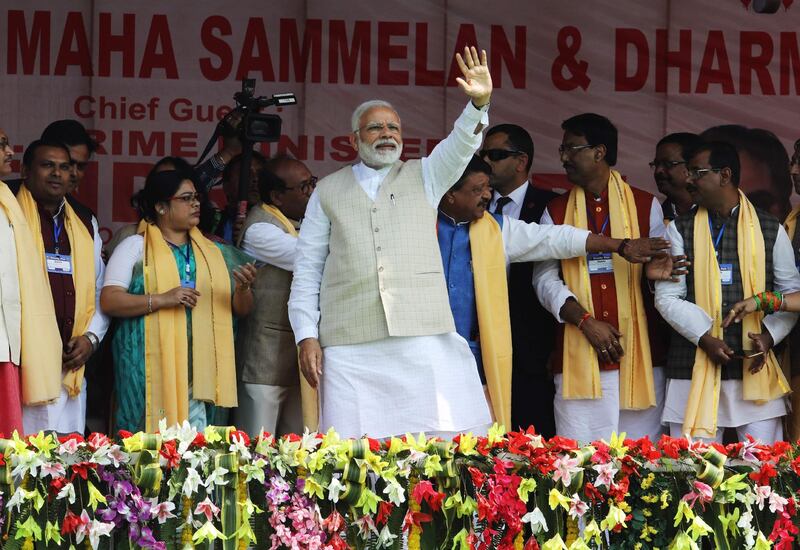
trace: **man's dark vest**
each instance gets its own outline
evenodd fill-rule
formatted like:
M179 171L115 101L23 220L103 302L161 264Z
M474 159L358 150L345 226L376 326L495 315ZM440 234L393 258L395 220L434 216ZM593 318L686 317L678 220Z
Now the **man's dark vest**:
M745 296L743 291L737 247L738 223L738 209L727 219L710 213L712 225L712 238L716 238L724 225L725 229L718 248L720 264L732 264L733 284L722 286L722 314L727 313L734 304L751 295ZM691 379L695 358L696 346L673 330L671 335L666 374L667 378L684 379ZM773 250L780 224L777 219L756 207L756 212L760 223L765 245L765 258L766 290L774 290L773 259ZM694 229L694 220L697 208L677 218L674 222L678 231L682 235L686 257L694 265L695 256L693 247ZM723 332L725 343L739 355L743 349L741 324L733 324ZM722 367L722 379L742 379L742 360L734 360ZM685 300L696 304L694 284L696 274L691 267L686 278L687 294ZM751 349L748 341L744 347Z

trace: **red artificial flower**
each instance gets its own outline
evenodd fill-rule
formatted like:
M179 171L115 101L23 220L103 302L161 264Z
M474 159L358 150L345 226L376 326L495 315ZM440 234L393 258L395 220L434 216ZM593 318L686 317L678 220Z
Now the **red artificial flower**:
M531 536L524 545L523 550L540 550L540 546L539 546L535 536Z
M667 435L662 435L657 445L663 454L673 459L678 459L681 452L688 450L688 441L684 438L673 438Z
M239 430L235 430L231 432L231 439L232 441L234 436L242 440L245 446L249 447L251 442L249 436L246 432Z
M416 484L412 492L412 496L417 503L421 505L424 501L430 507L433 512L438 512L441 507L442 502L445 496L444 494L436 491L430 481L422 480Z
M792 550L794 547L795 535L799 532L798 527L794 525L788 513L782 511L776 519L769 540L776 542L775 550Z
M725 446L725 453L728 458L738 458L741 454L742 449L744 444L741 442L735 442Z
M562 437L560 436L555 436L548 442L551 452L566 453L578 449L578 445L576 440Z
M335 509L334 509L330 515L323 520L322 526L330 533L337 533L341 530L344 525L344 519L342 515Z
M771 447L767 446L758 452L756 453L759 459L759 460L766 461L777 462L786 457L787 453L791 451L791 444L784 441L776 441Z
M764 462L758 472L752 472L749 474L749 478L756 482L757 485L764 486L770 485L770 480L778 475L774 467L768 462Z
M508 450L510 453L530 458L532 451L530 445L531 441L531 437L537 437L537 436L533 427L529 427L527 432L511 432L507 434L508 444Z
M800 476L800 456L799 456L793 460L790 465L792 469L796 475Z
M121 439L126 439L133 436L134 435L130 432L126 430L119 430L118 433L118 437Z
M390 502L385 501L381 501L378 508L378 512L376 522L378 525L382 525L387 522L391 514L394 509L394 504Z
M84 461L72 465L73 474L70 480L71 482L76 476L80 476L83 480L87 480L88 476L88 471L91 469L95 469L97 465L96 463L88 462Z
M193 446L200 447L206 447L207 443L203 433L198 433L195 437L192 443Z
M649 436L645 436L636 441L636 447L639 454L649 462L654 462L661 458L661 454L651 441L650 442Z
M472 479L473 485L477 488L482 487L485 481L486 477L484 473L474 467L468 467L468 471Z
M179 466L181 458L177 451L176 446L174 441L167 441L163 443L159 453L167 462L167 468L170 469L176 468Z
M51 500L59 493L68 482L67 482L66 478L59 477L53 479L49 484L48 490L49 496Z
M349 550L350 547L345 540L343 540L339 534L335 533L328 541L327 545L332 546L333 550Z
M376 439L371 438L367 438L369 445L370 451L374 453L376 453L380 452L381 447L381 443Z
M610 447L603 441L599 441L596 446L596 450L590 459L592 463L599 464L605 464L611 461L610 451Z
M593 503L600 502L604 502L605 498L601 492L597 489L595 487L591 482L587 482L584 486L584 493L586 497L590 499Z
M5 460L4 455L0 454L0 466L4 466L6 464Z
M80 435L75 433L64 436L59 436L58 441L63 444L71 440L75 440L78 444L84 442L84 438Z
M288 441L293 442L301 442L301 437L297 434L291 433L284 436Z
M620 479L617 483L612 483L611 487L608 491L608 497L613 499L618 502L624 500L628 493L630 480L629 477L625 476Z
M66 514L62 522L61 535L65 536L73 534L77 531L78 527L82 526L84 523L82 519L78 516L74 514L71 510L67 509Z
M413 526L411 525L421 528L423 523L429 522L433 520L432 515L420 512L416 512L409 510L404 520L402 530L405 531L411 528Z

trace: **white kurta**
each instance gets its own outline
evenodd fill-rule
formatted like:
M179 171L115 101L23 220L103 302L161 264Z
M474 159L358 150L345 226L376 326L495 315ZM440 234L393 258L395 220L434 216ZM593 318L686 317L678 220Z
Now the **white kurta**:
M20 326L21 322L21 312L17 263L17 254L14 233L4 209L0 208L0 248L3 254L3 259L0 263L0 362L10 362L20 366L21 338Z
M332 427L344 437L357 437L366 434L376 438L422 431L429 433L486 430L491 418L473 357L465 340L454 333L414 337L391 337L372 342L326 347L323 351L323 372L320 390L320 432ZM292 290L289 302L289 316L297 343L309 337L318 338L320 284L330 239L331 221L323 212L315 192L310 198L298 240ZM442 196L458 178L481 142L481 133L475 131L479 124L488 125L487 107L479 110L468 104L458 119L450 135L436 146L429 157L421 159L426 197L432 208L436 208ZM371 199L375 200L381 185L391 167L375 170L361 163L352 168L358 183Z
M555 389L554 408L557 431L559 435L586 442L609 437L612 432L625 432L631 437L637 438L648 435L655 441L662 431L661 422L665 390L665 378L662 367L654 364L653 374L656 406L645 410L621 411L619 405L619 371L600 371L602 398L593 400L564 400L563 395L563 373L554 375ZM559 261L551 260L536 264L533 273L533 284L540 302L561 323L565 323L559 312L568 298L577 299L561 277ZM649 238L663 237L665 230L661 206L655 198L651 202ZM546 208L541 217L541 224L548 225L555 223Z
M62 385L60 397L53 403L46 405L23 407L23 427L26 434L36 433L40 431L55 431L59 433L84 432L86 416L86 381L84 377L81 393L74 398L70 398ZM96 281L95 313L90 322L87 332L93 332L101 341L107 332L110 321L108 317L102 313L99 302L99 298L103 283L105 268L101 253L102 245L96 218L92 216L92 225L94 233L94 254Z
M712 318L695 303L686 300L687 290L685 276L681 276L678 282L662 281L656 283L655 305L665 320L682 336L697 346L700 338L712 327ZM718 426L723 427L735 427L786 415L786 403L784 397L761 404L742 399L742 380L723 380L721 384L718 411ZM775 289L784 293L800 290L800 276L794 262L794 255L791 243L783 227L780 227L773 248L773 272ZM683 424L687 397L691 387L691 379L669 379L668 384L663 419L665 423ZM764 318L763 325L771 334L776 345L782 341L792 329L797 319L797 313L779 312ZM668 227L666 237L671 243L673 255L684 255L684 239L673 223Z

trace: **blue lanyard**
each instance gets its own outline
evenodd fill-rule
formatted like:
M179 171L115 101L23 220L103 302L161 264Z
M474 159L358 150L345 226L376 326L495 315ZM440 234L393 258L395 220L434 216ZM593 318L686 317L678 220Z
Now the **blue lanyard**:
M603 224L599 232L596 231L596 226L594 222L594 217L590 218L593 230L594 228L596 233L597 234L602 235L607 227L609 223L610 218L610 214L607 214L607 215Z
M182 247L173 244L168 242L171 247L179 251L184 258L185 262L185 270L184 281L188 283L191 279L191 268L190 261L191 247L190 243L186 243L186 251L184 254Z
M53 220L54 247L55 253L59 255L59 239L63 229L63 225L60 224L58 219L56 216Z
M719 250L718 250L720 242L725 230L726 226L724 223L715 240L714 241L713 244L717 257L719 256ZM709 217L709 230L713 240L713 229L711 220Z

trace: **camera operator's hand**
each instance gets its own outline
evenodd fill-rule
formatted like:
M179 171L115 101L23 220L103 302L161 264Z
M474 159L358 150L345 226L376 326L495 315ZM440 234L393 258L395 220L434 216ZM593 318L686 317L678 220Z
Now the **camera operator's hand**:
M229 126L223 134L223 149L218 153L225 164L229 163L234 157L242 153L242 145L239 136L239 130L242 120L242 113L234 110L226 120L225 124Z

